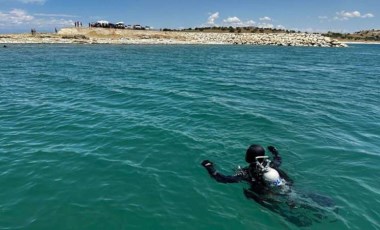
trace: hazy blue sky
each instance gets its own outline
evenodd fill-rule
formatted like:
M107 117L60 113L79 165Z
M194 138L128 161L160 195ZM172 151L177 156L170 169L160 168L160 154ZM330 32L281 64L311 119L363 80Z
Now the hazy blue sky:
M97 20L106 20L112 22L123 21L127 24L138 24L150 26L156 28L181 28L207 26L245 26L274 27L307 31L326 31L330 30L344 32L351 32L366 29L380 29L380 0L242 0L121 0L105 0L101 1L77 0L0 0L0 32L23 32L35 28L40 31L51 31L57 28L73 25L74 21L82 21L84 25Z

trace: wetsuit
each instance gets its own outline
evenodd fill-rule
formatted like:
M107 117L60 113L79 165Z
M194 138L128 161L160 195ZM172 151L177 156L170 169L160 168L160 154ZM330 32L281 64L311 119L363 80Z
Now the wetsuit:
M224 175L216 170L211 162L208 162L211 164L207 165L203 164L207 170L211 177L213 177L217 182L224 183L236 183L244 181L249 183L254 186L260 185L264 185L261 170L257 166L256 162L252 163L248 166L239 170L235 175ZM278 152L276 151L271 162L270 167L275 169L279 172L280 176L286 180L286 181L290 182L290 180L286 173L279 169L282 162L282 159Z
M246 167L241 169L234 175L225 175L217 171L214 166L213 163L207 160L203 161L202 164L205 167L212 178L221 183L229 183L248 182L250 185L250 189L244 188L243 192L246 197L253 200L272 211L278 213L290 222L301 227L309 226L314 222L320 222L328 217L324 211L313 204L305 203L304 199L309 198L319 205L326 207L334 207L335 205L334 201L330 198L319 194L305 194L294 192L291 189L293 182L286 173L279 168L282 163L282 159L278 152L275 148L269 149L273 156L270 167L277 170L281 178L285 180L288 189L283 194L282 192L278 193L265 183L262 176L262 172L255 161L251 163ZM293 194L290 197L289 194Z
M254 200L259 203L261 203L269 198L266 195L274 194L272 190L263 180L262 170L258 166L256 162L257 161L253 162L248 166L239 170L235 175L225 175L217 171L214 167L213 163L207 160L201 163L207 170L211 177L215 179L217 182L224 183L230 183L247 182L251 185L249 189L244 189L244 193L246 197ZM269 166L274 169L276 169L279 174L281 178L285 179L287 185L291 186L293 182L286 173L279 168L282 163L282 159L278 151L273 147L270 151L273 156ZM261 163L260 158L258 161Z

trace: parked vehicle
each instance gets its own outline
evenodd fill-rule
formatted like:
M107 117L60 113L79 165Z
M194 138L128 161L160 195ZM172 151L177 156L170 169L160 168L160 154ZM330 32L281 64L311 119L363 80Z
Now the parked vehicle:
M115 24L115 28L124 29L126 28L124 22L119 22Z

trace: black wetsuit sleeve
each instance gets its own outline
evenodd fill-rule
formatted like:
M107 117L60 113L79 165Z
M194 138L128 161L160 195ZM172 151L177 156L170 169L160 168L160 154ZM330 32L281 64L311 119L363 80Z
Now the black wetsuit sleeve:
M217 182L222 183L236 183L241 182L244 178L240 175L236 175L232 176L224 175L216 171L214 167L212 166L208 166L210 167L206 167L207 170L210 176L216 180Z
M271 167L277 169L281 166L282 162L282 159L277 149L273 146L269 146L267 147L270 152L271 152L273 157L272 156L272 160L270 166Z
M271 167L277 169L281 166L282 162L282 158L277 151L277 154L273 155L273 158L271 162Z

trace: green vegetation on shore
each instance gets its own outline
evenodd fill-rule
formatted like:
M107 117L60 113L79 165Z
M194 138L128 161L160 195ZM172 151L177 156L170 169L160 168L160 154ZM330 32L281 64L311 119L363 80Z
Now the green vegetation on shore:
M365 30L352 33L342 33L330 32L323 34L325 36L340 40L355 41L380 41L380 30L376 30L372 29L374 30Z
M301 33L301 31L289 30L273 28L269 28L249 27L234 27L231 26L227 27L198 27L194 28L178 29L171 29L165 28L160 30L165 31L170 31L191 32L205 32L224 33L228 33L226 32L235 33Z

